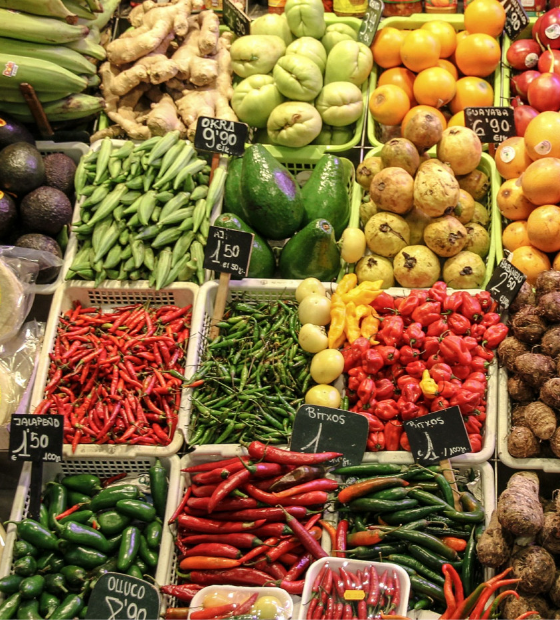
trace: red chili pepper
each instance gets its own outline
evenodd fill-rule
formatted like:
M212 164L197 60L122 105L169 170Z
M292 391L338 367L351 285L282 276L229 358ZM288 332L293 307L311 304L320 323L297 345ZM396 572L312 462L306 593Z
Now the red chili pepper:
M410 363L414 362L420 359L421 351L412 347L408 345L404 345L406 346L401 347L399 353L400 353L399 360L402 365L406 365Z
M376 390L374 380L368 377L362 381L358 387L357 392L359 399L363 402L369 401L372 396L375 397Z
M386 314L391 311L395 308L395 301L393 297L385 292L381 292L369 305L374 308L378 313L382 314Z
M336 541L335 550L336 548L335 556L344 558L346 555L346 540L349 528L349 524L347 519L340 519L337 526L336 533Z
M444 381L449 381L452 377L452 372L451 368L448 364L442 363L437 363L430 368L430 374L431 378L437 382Z
M207 607L198 611L191 611L190 616L190 620L209 620L221 618L226 618L230 616L241 616L248 613L260 595L256 593L249 596L246 600L241 603L234 603L212 607Z
M292 565L284 578L287 581L296 581L307 569L314 561L313 557L310 553L306 552L299 557Z
M421 388L417 380L409 380L399 385L402 393L402 397L404 398L406 402L415 403L422 397L423 393ZM417 362L418 364L422 364L421 362Z
M427 327L426 334L429 337L438 337L445 333L449 331L450 327L448 324L447 317L443 316L437 320L433 322Z
M190 602L197 592L201 590L202 586L194 584L189 584L175 585L171 584L169 585L160 586L160 591L164 594L177 598L180 602Z
M403 319L399 316L389 316L383 319L381 328L377 334L376 338L385 344L385 345L393 347L397 346L401 341L403 336L404 326Z
M226 498L221 500L212 508L218 512L229 511L233 511L254 508L258 508L258 502L252 498L228 498L226 494ZM209 507L212 500L211 497L191 497L186 504L191 508L204 511L209 513Z
M441 538L442 542L447 546L452 549L456 551L461 552L465 550L467 545L467 541L463 539L453 537L445 537Z
M423 348L424 352L422 356L424 360L435 354L438 353L440 345L440 338L433 336L431 337L426 337L424 341Z
M269 463L274 463L290 465L309 465L318 464L343 456L342 453L335 452L315 453L301 453L288 451L269 446L257 441L253 441L248 448L249 455L254 459L259 460L265 460Z
M396 420L390 420L386 425L385 429L386 449L389 451L397 451L400 445L399 443L401 435L403 431L403 427L402 423Z
M372 375L377 374L379 370L383 367L385 362L380 352L376 349L371 349L365 352L362 357L362 367L365 373Z
M408 402L402 396L397 402L397 406L399 410L401 420L408 421L418 417L419 411L420 411L419 406L412 402ZM386 436L387 443L388 442L387 431L387 426L385 426ZM395 422L395 420L390 420L387 424Z
M441 302L425 302L417 307L412 314L412 318L415 322L419 322L424 327L426 327L440 318L441 314Z
M484 340L489 348L492 349L496 348L506 337L508 333L509 329L507 326L502 323L498 323L488 327L483 337Z
M417 322L412 322L406 329L403 334L403 341L408 345L420 349L424 341L425 337L422 324Z
M410 316L419 305L419 298L415 295L412 294L407 297L399 299L397 303L398 312L403 316Z
M202 585L236 585L257 586L261 587L271 583L271 577L267 574L258 570L241 567L231 569L202 571L195 570L183 575L178 573L180 577L187 579L192 583L196 583Z
M337 490L339 485L335 480L325 478L321 478L295 486L280 492L275 492L273 495L278 498L287 498L312 491L327 491L329 492Z
M56 520L60 520L79 510L83 505L83 503L78 503L73 506L55 517Z
M388 400L379 401L375 408L375 414L382 420L387 421L397 417L399 413L399 411L395 401L387 399Z
M494 312L497 307L497 303L493 300L489 291L483 291L476 294L475 297L479 301L481 308L484 312Z
M322 549L320 545L315 539L310 532L306 530L304 526L293 516L282 507L287 523L306 550L310 553L317 559L324 557L328 557L328 554Z
M375 381L376 389L376 396L378 400L385 400L393 398L395 395L395 386L393 382L385 378Z
M234 521L230 522L213 520L183 514L178 516L178 522L180 526L195 531L209 533L226 533L243 532L249 530L258 528L266 523L266 519L259 519L252 522L248 522Z
M449 327L453 333L460 335L464 335L469 331L471 327L471 323L466 317L461 314L454 312L448 318Z

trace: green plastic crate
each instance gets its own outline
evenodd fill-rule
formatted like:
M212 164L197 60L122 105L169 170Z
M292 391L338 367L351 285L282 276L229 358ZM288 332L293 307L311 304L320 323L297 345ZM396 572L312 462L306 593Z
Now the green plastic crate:
M480 202L485 205L489 212L490 216L489 230L490 240L490 247L489 252L486 258L486 272L484 281L481 288L484 288L490 279L497 263L496 263L498 243L496 237L498 237L500 250L501 250L501 224L500 215L497 205L497 196L501 183L501 179L496 169L495 163L492 157L483 152L478 168L488 176L490 181L490 187L485 199ZM366 157L380 156L382 145L369 151ZM358 207L358 215L357 226L360 226L359 217L359 205ZM363 197L363 191L360 185L361 195ZM435 158L435 154L431 154L432 158ZM399 286L397 282L394 286Z
M452 25L458 33L464 29L464 15L460 14L415 14L408 17L391 17L384 20L382 27L391 27L403 30L412 30L421 28L425 24L434 20L444 21ZM367 138L370 144L375 147L381 145L380 137L381 129L379 124L373 118L368 108ZM499 106L500 102L502 81L501 76L501 72L498 68L493 75L486 79L492 84L494 91L494 106ZM370 78L370 86L369 91L370 95L376 89L380 69L375 63Z

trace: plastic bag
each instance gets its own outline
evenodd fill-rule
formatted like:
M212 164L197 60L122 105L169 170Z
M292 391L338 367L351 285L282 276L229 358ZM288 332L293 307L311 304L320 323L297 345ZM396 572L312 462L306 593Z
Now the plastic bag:
M43 269L61 267L63 263L60 258L50 253L30 249L11 246L0 246L0 344L6 343L18 333L30 310L34 297L31 287L36 282L38 274Z

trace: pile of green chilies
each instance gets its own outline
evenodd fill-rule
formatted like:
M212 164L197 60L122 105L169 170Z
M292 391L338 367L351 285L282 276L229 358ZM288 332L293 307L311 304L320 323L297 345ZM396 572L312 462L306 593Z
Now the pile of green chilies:
M223 320L219 323L220 335L206 346L199 369L192 379L192 383L202 380L204 385L193 390L189 445L250 442L256 438L271 444L285 444L291 435L294 418L311 381L310 368L311 356L302 351L298 343L299 320L297 303L293 301L264 302L241 299L227 305Z

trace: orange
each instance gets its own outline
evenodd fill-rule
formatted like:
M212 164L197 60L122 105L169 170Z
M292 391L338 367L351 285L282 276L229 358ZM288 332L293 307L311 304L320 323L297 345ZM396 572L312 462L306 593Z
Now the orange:
M384 68L398 67L401 63L400 48L406 36L407 32L391 27L386 27L377 31L371 47L375 63Z
M520 179L524 195L529 201L538 206L542 205L553 204L560 202L560 159L549 157L532 162L527 168Z
M555 270L560 270L560 253L557 253L555 257L552 265L552 269Z
M513 251L511 258L511 263L515 266L527 276L527 280L529 284L534 285L537 277L542 271L550 270L551 266L550 261L547 255L536 248L531 246L521 246Z
M522 189L521 184L518 179L513 178L505 181L500 188L497 195L497 204L501 214L506 218L512 220L526 220L535 207L525 196Z
M431 67L420 72L417 76L413 86L414 98L421 104L439 108L447 104L454 97L456 89L456 82L452 75L447 71L439 67Z
M420 29L411 31L405 38L400 49L402 63L409 69L415 72L419 72L425 69L436 66L438 61L441 47L439 41L436 36L425 30Z
M406 92L398 86L387 84L376 88L370 96L369 105L370 112L375 120L384 125L396 125L400 124L410 108L410 101Z
M496 167L503 178L510 179L520 177L522 174L532 162L526 151L524 138L518 137L512 137L507 139L499 145L496 151L495 159ZM522 218L511 218L514 219L524 219Z
M541 251L549 253L560 251L560 207L551 204L538 207L532 211L527 221L527 231L531 244Z
M493 106L494 92L492 86L486 81L477 77L463 77L456 82L456 94L450 103L451 113L456 114L468 107L478 107Z
M422 25L421 29L426 30L436 36L440 43L440 58L447 58L452 55L455 50L457 43L457 34L452 25L444 21L436 20L425 23Z
M464 113L465 112L461 111L451 117L448 122L448 127L457 126L465 126L465 120Z
M472 33L483 33L496 38L502 34L506 18L506 13L501 3L497 0L475 0L467 6L464 11L464 17L465 29Z
M468 36L471 34L466 30L463 31L459 32L458 32L456 36L456 47L458 46L460 42ZM456 64L456 60L455 56L456 48L453 53L449 58L450 61L454 64Z
M548 157L560 157L560 113L551 111L541 112L541 113L530 121L525 131L524 138L527 151L532 160Z
M502 240L504 248L512 252L520 247L531 245L527 232L527 221L515 221L508 225L503 231Z
M437 63L437 66L444 69L450 73L454 78L456 80L458 80L459 76L456 66L448 60L444 59L439 59Z
M498 42L492 37L486 34L471 34L458 43L455 54L455 58L458 69L465 75L469 76L486 77L490 75L495 71L499 64L501 56L501 51Z
M416 75L409 70L403 67L396 67L384 71L378 79L377 86L382 86L388 84L392 84L398 86L404 90L409 98L411 107L417 104L414 98L413 91L413 86Z
M418 105L411 108L402 120L401 125L401 131L404 136L404 130L408 122L417 112L421 110L427 112L433 113L439 118L442 124L443 130L445 130L447 126L447 122L445 117L439 109L426 105Z

